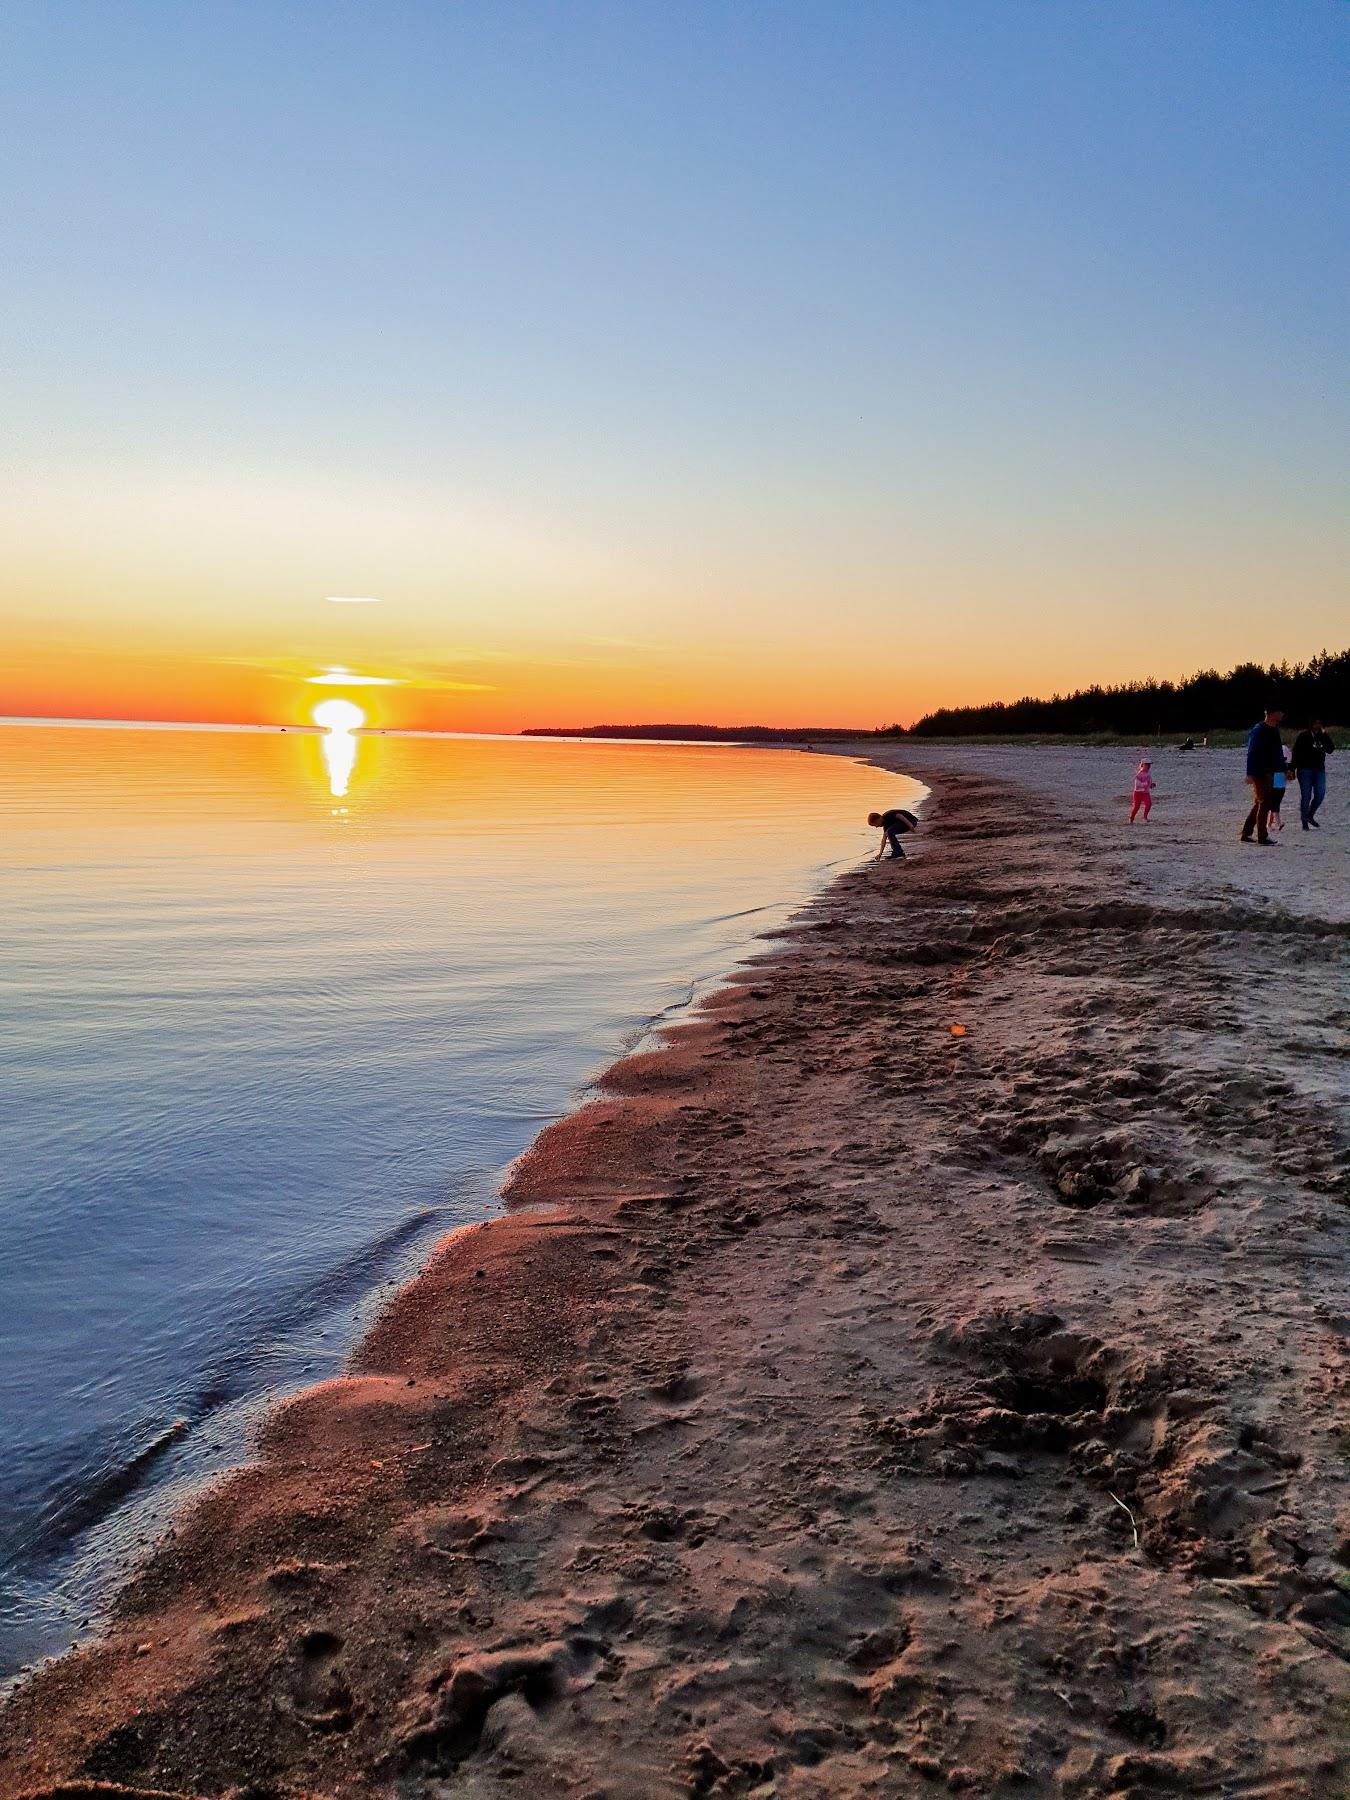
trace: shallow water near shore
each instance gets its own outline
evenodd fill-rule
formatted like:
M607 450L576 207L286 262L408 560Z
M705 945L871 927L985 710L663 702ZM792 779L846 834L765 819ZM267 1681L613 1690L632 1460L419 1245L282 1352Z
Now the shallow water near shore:
M265 1400L335 1370L376 1303L443 1232L490 1211L502 1169L604 1064L720 978L831 875L873 848L866 810L917 798L919 785L837 757L739 748L376 736L323 744L313 734L7 726L0 737L0 868L8 921L0 1044L0 1242L6 1297L0 1320L0 1671L73 1642L96 1603L195 1481L238 1457Z

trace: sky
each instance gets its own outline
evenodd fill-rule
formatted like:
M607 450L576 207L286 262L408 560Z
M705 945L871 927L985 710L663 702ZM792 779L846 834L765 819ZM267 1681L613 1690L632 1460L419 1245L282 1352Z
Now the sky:
M65 0L0 11L0 604L6 641L0 713L297 722L326 694L349 695L382 725L481 730L639 720L873 726L935 707L1310 653L1348 642L1349 9L1335 0L1235 7L1230 0L913 0L708 4L215 0Z

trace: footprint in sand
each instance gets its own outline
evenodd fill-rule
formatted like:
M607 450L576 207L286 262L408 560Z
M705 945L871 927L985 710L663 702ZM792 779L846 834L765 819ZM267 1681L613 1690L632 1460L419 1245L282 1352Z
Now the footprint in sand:
M321 1628L305 1632L297 1644L298 1665L292 1684L291 1709L305 1724L318 1731L340 1731L349 1728L353 1718L353 1701L351 1692L336 1663L344 1641L335 1634Z

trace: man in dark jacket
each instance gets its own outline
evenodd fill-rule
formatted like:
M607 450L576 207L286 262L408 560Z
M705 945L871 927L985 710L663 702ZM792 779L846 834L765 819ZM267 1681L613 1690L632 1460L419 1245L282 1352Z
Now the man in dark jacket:
M1279 707L1267 707L1263 721L1253 727L1247 740L1246 779L1253 790L1254 802L1242 826L1241 841L1251 843L1254 830L1259 845L1271 846L1268 826L1274 789L1273 778L1275 771L1284 767L1284 751L1279 729L1284 714Z
M1298 733L1293 746L1292 767L1299 782L1302 829L1320 828L1316 814L1326 796L1326 757L1334 751L1334 743L1319 720L1314 719L1310 727Z

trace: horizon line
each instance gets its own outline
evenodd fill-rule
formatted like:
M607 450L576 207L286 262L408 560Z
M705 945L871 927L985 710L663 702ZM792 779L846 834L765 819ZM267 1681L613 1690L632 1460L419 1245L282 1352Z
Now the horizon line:
M768 732L806 737L816 735L872 736L894 727L832 726L777 726L742 722L735 725L720 725L694 721L652 721L623 724L606 723L569 726L540 725L520 727L513 731L473 731L424 727L360 727L357 734L498 737L545 735L576 736L607 732L691 730L726 732ZM31 726L242 731L324 734L324 728L310 723L137 718L130 716L0 714L0 726Z

